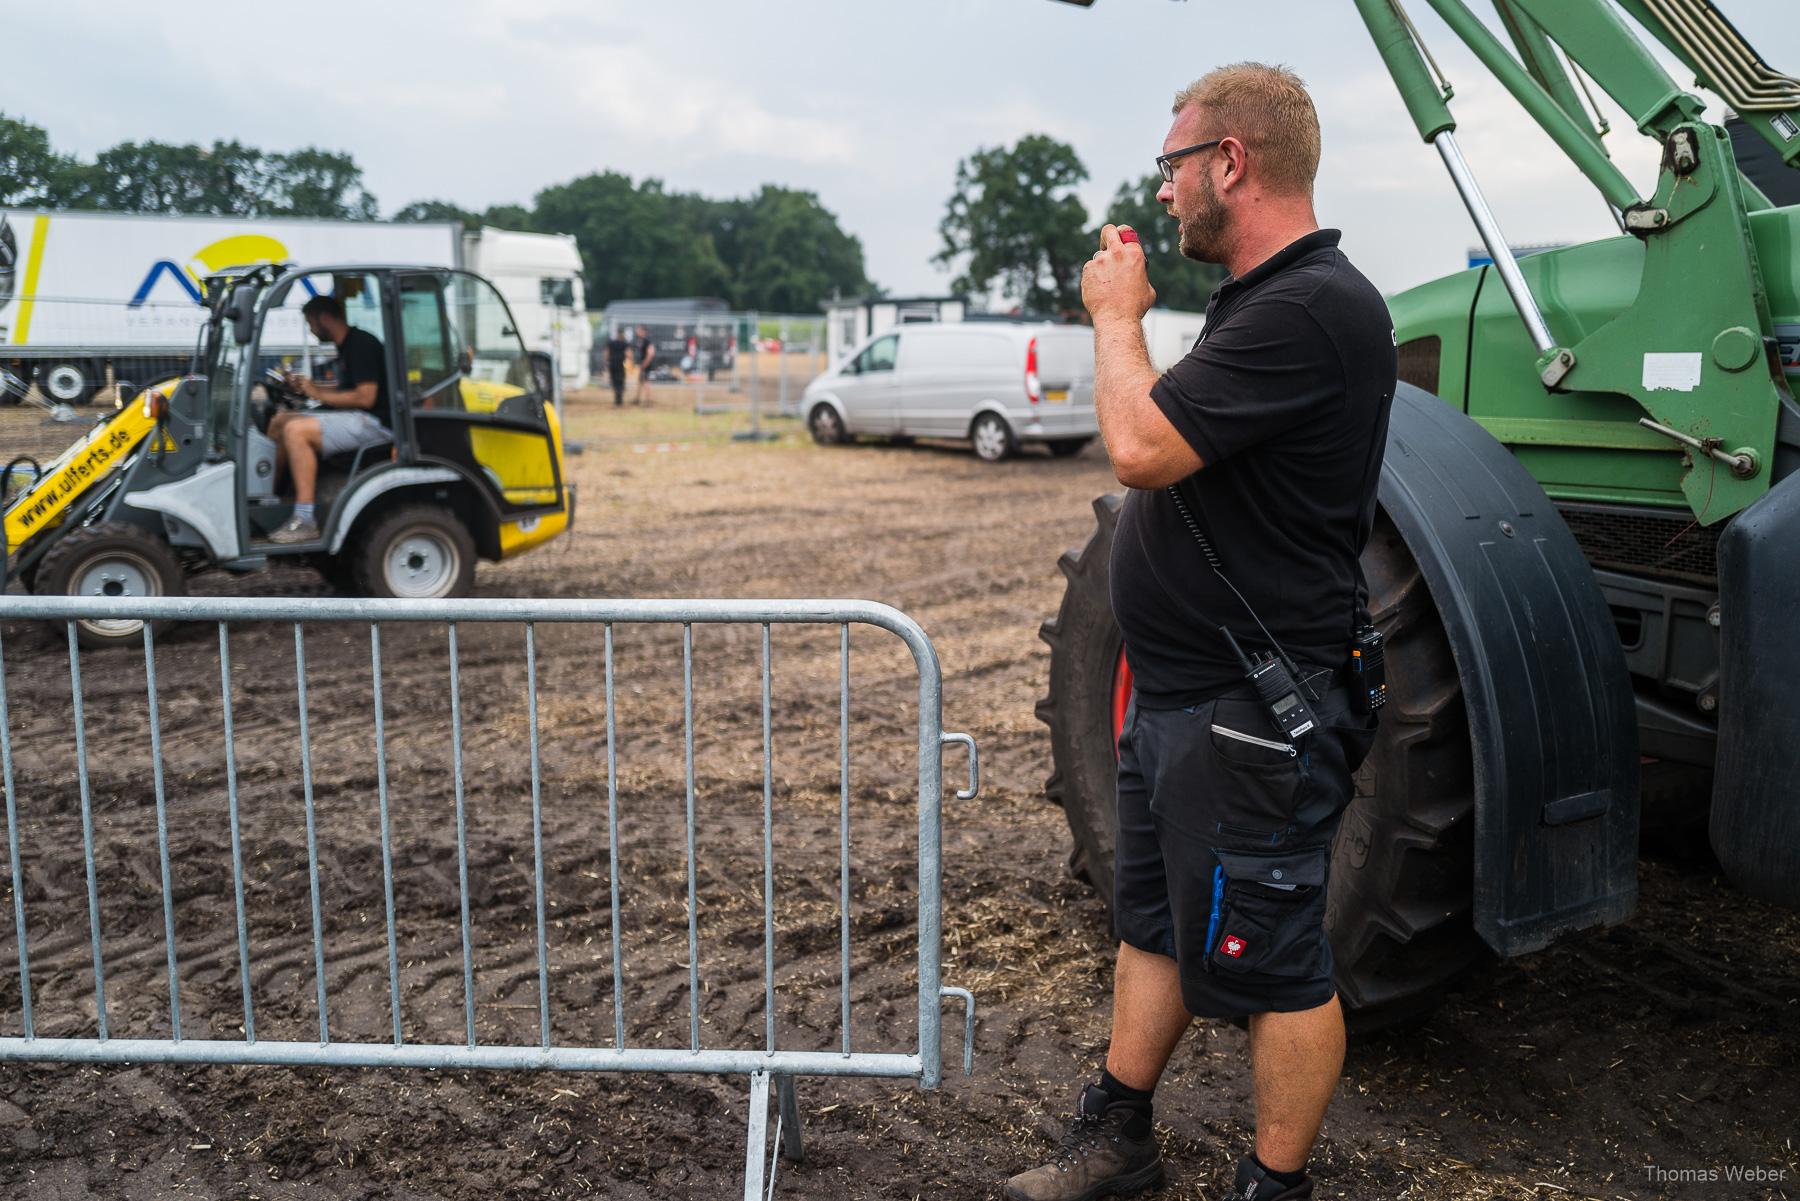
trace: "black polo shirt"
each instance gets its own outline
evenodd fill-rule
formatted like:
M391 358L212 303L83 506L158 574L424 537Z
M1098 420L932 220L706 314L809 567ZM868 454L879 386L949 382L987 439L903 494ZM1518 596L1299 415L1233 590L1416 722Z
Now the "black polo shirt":
M393 420L389 395L383 344L374 335L358 327L349 327L345 337L338 345L336 372L336 387L348 391L366 382L375 382L377 389L375 405L368 412L386 428L393 430Z
M1291 657L1306 667L1342 666L1357 617L1361 551L1372 527L1379 471L1397 373L1392 321L1380 292L1340 253L1338 230L1323 229L1298 239L1238 279L1228 277L1208 301L1206 329L1190 353L1153 385L1151 397L1205 465L1176 486L1232 582ZM1172 708L1201 703L1243 682L1243 672L1218 630L1225 624L1246 651L1269 647L1244 607L1209 566L1168 489L1131 489L1123 506L1111 558L1111 594L1142 708Z

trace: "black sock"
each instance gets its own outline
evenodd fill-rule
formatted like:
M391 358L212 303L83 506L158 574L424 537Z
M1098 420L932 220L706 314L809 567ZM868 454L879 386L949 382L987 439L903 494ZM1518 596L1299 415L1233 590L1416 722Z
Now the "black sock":
M1281 1172L1271 1169L1252 1153L1252 1161L1266 1176L1281 1185L1284 1189L1293 1187L1307 1178L1304 1166L1300 1170L1291 1172Z
M1150 1132L1150 1099L1156 1095L1156 1089L1134 1088L1108 1071L1103 1070L1100 1074L1100 1090L1114 1106L1128 1106L1132 1114L1124 1132L1135 1138L1141 1138Z

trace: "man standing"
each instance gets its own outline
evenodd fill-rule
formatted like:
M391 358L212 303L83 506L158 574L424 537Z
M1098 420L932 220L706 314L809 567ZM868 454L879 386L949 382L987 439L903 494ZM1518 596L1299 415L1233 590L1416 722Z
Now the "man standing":
M319 458L391 441L392 422L383 345L372 333L348 325L342 303L330 294L309 298L301 311L313 337L337 345L334 387L290 373L286 380L288 387L324 407L315 413L283 412L271 418L267 435L277 443L276 476L285 468L292 476L296 501L291 518L268 536L279 545L318 542L322 536L313 511Z
M648 333L647 327L639 324L636 328L636 340L633 348L638 374L634 403L645 404L649 403L648 385L650 368L656 356L656 348Z
M1118 743L1118 827L1114 914L1118 942L1112 1037L1101 1079L1082 1090L1074 1123L1051 1163L1014 1177L1004 1191L1014 1201L1129 1195L1161 1181L1163 1168L1151 1121L1153 1090L1192 1017L1247 1018L1256 1139L1237 1164L1233 1198L1296 1201L1313 1195L1305 1167L1341 1070L1345 1037L1323 922L1331 843L1374 726L1351 711L1343 673L1366 593L1358 558L1370 532L1396 372L1392 324L1381 295L1338 251L1339 232L1318 227L1311 198L1321 148L1316 112L1300 80L1284 68L1242 63L1213 71L1176 95L1157 197L1178 221L1183 255L1230 271L1209 302L1205 333L1186 358L1159 379L1147 355L1140 319L1154 301L1141 248L1108 224L1082 282L1096 337L1096 407L1116 478L1129 489L1116 532L1111 562L1112 600L1136 686ZM1250 686L1233 641L1246 656L1277 655L1293 664L1313 725L1282 724Z
M622 406L625 389L626 364L630 346L624 335L623 327L615 325L611 330L606 346L606 361L609 381L615 396L615 406Z

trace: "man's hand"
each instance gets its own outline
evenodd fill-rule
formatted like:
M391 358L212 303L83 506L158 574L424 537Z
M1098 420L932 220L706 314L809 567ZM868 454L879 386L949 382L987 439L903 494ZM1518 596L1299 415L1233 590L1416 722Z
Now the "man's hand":
M307 389L313 382L304 376L294 372L284 372L284 382L289 390L303 397L309 396Z
M1118 227L1108 223L1101 229L1101 247L1083 270L1082 299L1094 323L1116 317L1139 321L1155 302L1156 294L1147 277L1144 253L1141 244L1122 240Z

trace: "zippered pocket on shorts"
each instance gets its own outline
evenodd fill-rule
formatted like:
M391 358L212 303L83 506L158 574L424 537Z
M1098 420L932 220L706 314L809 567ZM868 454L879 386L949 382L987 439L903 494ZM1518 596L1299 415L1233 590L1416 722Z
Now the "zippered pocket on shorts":
M1293 745L1255 736L1214 723L1209 727L1213 733L1241 742L1280 752L1292 758L1298 755L1297 749Z

